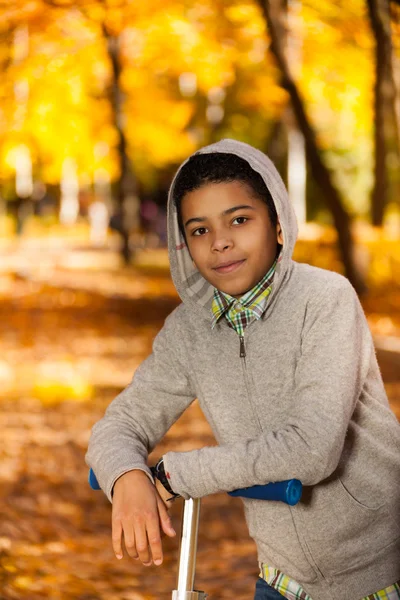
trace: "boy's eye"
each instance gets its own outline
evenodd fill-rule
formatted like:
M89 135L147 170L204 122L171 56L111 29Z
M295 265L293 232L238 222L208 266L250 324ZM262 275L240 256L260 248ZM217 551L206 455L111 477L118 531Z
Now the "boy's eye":
M206 232L206 228L204 227L202 227L197 229L192 232L192 235L197 236L205 235L203 234Z
M232 223L238 222L239 225L243 224L249 219L246 217L236 217L233 221Z

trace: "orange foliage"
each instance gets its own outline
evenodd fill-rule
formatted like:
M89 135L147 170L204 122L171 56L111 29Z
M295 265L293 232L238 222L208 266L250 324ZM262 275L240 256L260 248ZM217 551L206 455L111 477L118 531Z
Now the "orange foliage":
M118 38L122 73L119 84L124 100L123 126L128 140L130 156L140 177L149 179L157 168L180 161L197 146L208 141L212 135L237 137L264 148L272 124L287 104L289 98L280 85L279 75L268 51L268 36L259 7L254 0L155 0L151 2L126 0L1 0L0 30L3 34L0 57L6 70L0 85L0 140L0 177L4 180L12 178L15 168L15 150L21 143L29 147L37 176L48 182L59 181L64 159L71 156L76 162L79 174L86 182L92 180L96 169L105 169L113 181L118 175L117 145L118 137L108 91L113 82L105 34ZM373 41L364 0L339 1L304 0L298 9L294 3L289 16L289 62L297 78L328 163L348 204L360 213L366 212L372 162L372 137ZM21 57L14 33L23 28L28 36L26 56ZM186 90L182 87L185 77L192 82ZM100 142L106 150L100 153L94 149Z

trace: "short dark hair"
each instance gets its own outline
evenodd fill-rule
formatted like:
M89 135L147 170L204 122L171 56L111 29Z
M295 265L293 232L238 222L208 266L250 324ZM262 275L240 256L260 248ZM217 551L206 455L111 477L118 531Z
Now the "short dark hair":
M210 183L225 183L237 181L246 185L255 196L265 202L267 206L272 225L276 227L278 218L274 202L270 193L261 175L252 168L247 161L234 154L228 153L194 154L178 173L174 186L174 199L176 206L180 231L186 239L181 212L181 204L185 195Z

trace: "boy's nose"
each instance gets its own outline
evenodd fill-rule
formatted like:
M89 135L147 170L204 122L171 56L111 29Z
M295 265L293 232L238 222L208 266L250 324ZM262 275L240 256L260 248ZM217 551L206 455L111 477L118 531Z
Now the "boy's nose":
M232 241L225 236L215 236L212 243L212 251L218 251L220 252L231 248L232 246Z

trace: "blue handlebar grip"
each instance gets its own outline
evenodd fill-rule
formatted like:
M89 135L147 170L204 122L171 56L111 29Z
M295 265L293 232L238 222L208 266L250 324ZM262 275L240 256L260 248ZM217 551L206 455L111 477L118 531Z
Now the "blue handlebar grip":
M89 470L88 478L88 482L90 486L93 490L99 490L101 489L96 477L92 469Z
M229 495L235 497L244 497L263 500L282 501L292 506L297 504L301 498L302 492L302 483L296 479L262 485L256 485L248 488L244 488L228 492ZM99 490L101 489L96 477L92 469L89 469L88 480L90 487L94 490Z
M300 501L302 493L302 482L296 479L292 479L280 482L271 483L264 485L256 485L248 488L244 488L228 492L228 494L234 497L243 497L255 499L281 501L286 503L291 506L295 505Z

